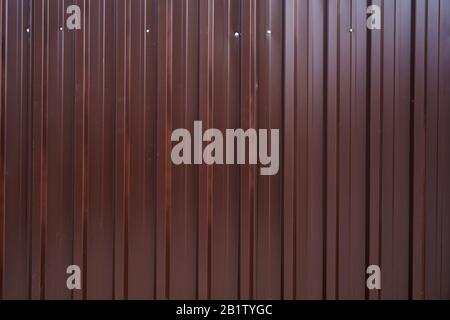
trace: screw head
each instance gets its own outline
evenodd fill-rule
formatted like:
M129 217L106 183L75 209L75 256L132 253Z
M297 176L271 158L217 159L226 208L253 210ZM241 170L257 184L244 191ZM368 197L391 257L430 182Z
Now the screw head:
M28 33L30 33L30 28L27 28L26 31Z
M60 27L59 30L62 31L63 31L63 27Z
M240 36L239 32L235 32L234 35L235 37L239 37Z
M146 29L146 33L149 33L150 31L150 29Z
M353 31L352 27L351 29L350 27L349 32L352 33Z
M267 35L271 35L272 33L272 31L271 30L267 30Z

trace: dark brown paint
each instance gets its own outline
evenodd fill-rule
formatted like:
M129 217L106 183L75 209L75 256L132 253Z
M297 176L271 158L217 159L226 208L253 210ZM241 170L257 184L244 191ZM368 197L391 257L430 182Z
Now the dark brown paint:
M443 0L0 0L0 299L417 299L450 298L450 144L450 90L450 20L450 2ZM256 166L172 166L170 158L172 129L183 127L192 130L194 120L202 120L205 128L280 128L282 137L280 173L271 177L259 176ZM82 31L58 30L65 25L65 8L72 3L82 7ZM71 292L66 289L66 268L73 263L82 267L83 290ZM366 27L366 7L373 4L382 6L383 30L370 32ZM382 291L367 291L365 268L374 263L382 267Z

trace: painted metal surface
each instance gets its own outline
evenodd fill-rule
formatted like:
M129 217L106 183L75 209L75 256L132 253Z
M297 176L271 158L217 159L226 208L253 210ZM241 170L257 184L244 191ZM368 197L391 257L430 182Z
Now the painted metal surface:
M1 67L0 76L0 299L349 299L450 298L450 89L450 0L127 0L0 0ZM173 166L170 159L170 133L177 128L193 128L194 120L202 120L206 127L282 129L282 163L279 175L260 177L255 166ZM82 31L68 31L65 27L66 7L74 3L82 8ZM66 287L66 267L74 263L82 268L82 291L69 291ZM382 271L382 291L366 290L366 266L379 264ZM373 3L382 7L382 31L366 29L366 8Z

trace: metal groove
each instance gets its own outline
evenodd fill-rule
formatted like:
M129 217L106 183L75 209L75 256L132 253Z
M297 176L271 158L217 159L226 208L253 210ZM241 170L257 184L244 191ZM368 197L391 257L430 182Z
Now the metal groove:
M450 24L444 17L450 15L450 5L441 0L139 0L0 0L0 299L413 299L450 298L450 209L448 199L450 192L450 148L447 141L450 134L450 97L445 85L450 79ZM204 129L281 129L280 172L272 177L258 176L259 166L174 166L171 161L171 132L180 127L193 131L193 121L202 120ZM66 267L75 264L82 268L82 290L70 292L65 288ZM71 31L66 28L66 6L73 3L82 7L82 30ZM382 268L382 291L371 291L366 288L366 267L375 264ZM382 30L368 30L366 6L381 6Z

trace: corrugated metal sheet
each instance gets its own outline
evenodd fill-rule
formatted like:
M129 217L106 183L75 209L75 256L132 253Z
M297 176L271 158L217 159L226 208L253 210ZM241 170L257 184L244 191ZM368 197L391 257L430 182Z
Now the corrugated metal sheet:
M0 84L0 297L4 299L29 298L38 299L210 298L237 299L341 299L450 298L450 89L450 1L444 0L88 0L0 0L1 55ZM170 157L172 129L183 127L192 129L194 120L202 120L205 126L219 128L279 128L283 131L281 172L272 178L259 175L255 166L172 166ZM66 266L73 264L82 266L83 290L71 292L66 289ZM65 27L66 7L73 3L82 7L82 31L68 31ZM372 263L382 266L382 291L367 291L365 268ZM382 7L382 31L366 29L366 8L373 3Z

